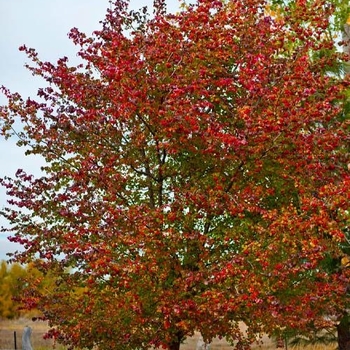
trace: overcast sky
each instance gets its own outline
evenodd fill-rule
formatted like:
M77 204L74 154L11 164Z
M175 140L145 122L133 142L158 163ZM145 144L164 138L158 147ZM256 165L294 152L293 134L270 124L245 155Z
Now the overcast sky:
M0 84L5 86L14 92L18 92L25 98L29 96L35 97L38 88L45 86L45 82L36 77L32 76L30 72L24 68L24 63L29 63L25 54L18 51L18 47L24 44L28 47L32 47L36 49L41 59L45 61L56 62L59 57L66 56L73 62L77 60L76 49L67 36L70 29L75 27L88 34L100 28L99 20L103 20L109 4L109 0L0 0ZM42 161L38 158L24 156L24 150L15 146L15 140L5 141L0 135L0 177L13 176L19 167L29 173L38 174ZM6 253L16 250L18 247L8 241L5 234L0 234L0 259L6 259ZM153 4L151 0L132 0L131 2L134 8L139 8L145 5ZM6 198L5 191L0 188L0 209L6 205ZM169 10L174 10L178 5L178 0L168 0ZM6 104L6 100L0 94L0 105ZM6 225L4 219L0 218L0 225Z

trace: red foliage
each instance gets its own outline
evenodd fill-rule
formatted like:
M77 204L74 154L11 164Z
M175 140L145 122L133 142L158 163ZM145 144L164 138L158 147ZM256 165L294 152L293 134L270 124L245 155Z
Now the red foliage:
M165 14L163 2L159 2L153 19L143 19L143 13L128 12L126 3L116 0L114 9L109 10L102 29L90 38L74 29L69 33L84 63L71 68L66 57L53 64L41 61L33 49L21 47L36 64L29 70L45 79L50 86L38 91L39 99L24 101L4 88L9 104L1 109L2 133L8 137L17 118L23 122L20 143L30 147L30 153L43 155L47 163L42 178L33 178L20 169L14 179L2 179L13 206L6 209L13 240L24 244L25 252L13 256L19 262L35 261L38 267L57 276L57 288L39 297L39 305L48 319L65 336L60 340L75 346L126 349L154 346L176 349L181 340L199 330L207 341L220 335L247 347L257 332L276 333L285 327L301 332L325 325L325 314L340 315L347 301L348 272L339 264L349 220L348 120L342 109L343 93L349 82L326 73L340 58L325 32L331 11L317 1L309 7L285 9L285 16L277 20L264 13L266 3L260 0L220 1L202 0L176 14ZM241 320L248 325L248 333L243 335L238 327Z

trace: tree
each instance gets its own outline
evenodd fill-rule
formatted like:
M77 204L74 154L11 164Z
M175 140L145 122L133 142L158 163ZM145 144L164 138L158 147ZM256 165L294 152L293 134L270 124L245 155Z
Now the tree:
M2 260L0 268L0 289L1 291L0 296L0 318L14 318L18 315L18 311L14 302L12 298L16 289L15 288L15 283L14 283L19 276L17 275L22 275L18 265L13 269L10 269L13 271L9 271L6 262ZM14 278L12 277L17 276Z
M9 265L5 261L1 261L0 266L0 318L6 318L10 319L17 318L21 315L20 304L18 301L26 292L25 284L27 279L32 280L40 276L39 271L31 268L31 266L24 267L16 263Z
M117 1L108 12L101 30L88 37L74 28L70 33L84 63L71 68L66 57L54 64L41 61L33 48L21 47L35 64L28 69L47 80L48 86L38 91L39 100L27 99L2 88L10 103L1 109L2 131L6 138L16 134L29 153L43 155L47 164L40 179L18 169L15 179L6 178L1 181L11 199L3 214L11 224L12 240L24 244L25 252L17 252L12 258L20 263L32 262L42 271L56 276L55 287L44 293L32 286L30 303L42 311L63 343L86 348L146 349L152 345L177 350L183 340L197 329L207 341L222 335L242 348L247 347L259 332L281 332L283 326L303 332L332 323L324 317L326 313L338 318L347 303L348 269L338 269L330 274L328 261L340 261L349 219L348 118L342 107L348 80L328 73L329 69L342 60L342 54L336 53L332 38L326 34L332 12L331 2L301 1L284 9L284 17L274 18L265 11L267 3L260 0L218 1L200 0L194 5L185 5L179 14L167 14L163 1L156 1L154 17L148 17L146 11L129 11L127 2ZM17 118L25 125L22 131L13 130ZM242 320L249 327L246 334L239 329Z

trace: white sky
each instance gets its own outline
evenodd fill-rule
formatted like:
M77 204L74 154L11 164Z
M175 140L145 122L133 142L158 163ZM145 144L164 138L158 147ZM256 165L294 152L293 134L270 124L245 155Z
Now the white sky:
M38 87L45 87L45 82L37 77L33 77L29 71L24 68L24 63L30 63L24 53L18 51L18 47L24 44L28 47L32 47L36 49L41 59L45 61L56 62L59 57L67 56L72 64L77 59L75 47L68 38L67 34L71 28L76 27L87 34L91 34L94 30L100 29L99 21L103 20L109 4L108 0L0 0L0 86L4 85L13 92L18 92L25 98L29 96L35 98ZM9 176L14 176L17 169L21 168L32 174L38 174L42 161L38 158L24 156L24 150L15 146L15 140L5 141L0 135L0 177ZM7 240L6 235L0 233L0 259L6 259L6 253L16 250L17 246ZM134 8L139 8L143 6L152 4L152 0L132 0L131 3ZM0 188L0 209L6 205L6 195L4 189ZM178 5L178 0L167 0L169 11L174 11ZM0 105L6 104L6 100L0 94ZM0 225L6 225L5 219L0 218Z

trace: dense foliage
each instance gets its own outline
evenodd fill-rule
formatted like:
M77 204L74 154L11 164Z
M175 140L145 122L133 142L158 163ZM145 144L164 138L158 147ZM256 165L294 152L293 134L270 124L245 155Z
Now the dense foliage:
M54 274L56 282L49 294L31 287L30 306L39 307L61 336L60 341L80 347L107 349L146 349L151 346L178 349L181 341L198 329L206 341L220 335L246 348L258 332L275 333L296 329L300 333L329 325L343 317L348 301L347 291L349 272L340 263L347 253L345 249L349 222L349 117L343 106L348 79L332 73L343 61L328 31L333 9L331 1L291 1L274 17L263 0L214 1L200 0L194 5L186 6L177 14L166 14L164 2L156 2L154 15L150 20L145 11L130 13L126 2L117 1L108 12L102 28L90 38L73 28L69 36L78 47L84 64L71 68L66 57L53 64L41 61L33 48L21 47L35 64L28 69L47 80L48 86L38 91L39 99L26 99L3 88L10 103L1 109L2 133L7 137L16 134L31 153L42 155L47 163L40 178L36 178L19 169L14 179L1 180L11 198L4 214L11 224L12 240L22 244L26 250L13 255L13 260L23 263L32 262L42 271ZM13 129L18 119L24 124L23 131ZM242 334L239 325L244 320L249 332Z

